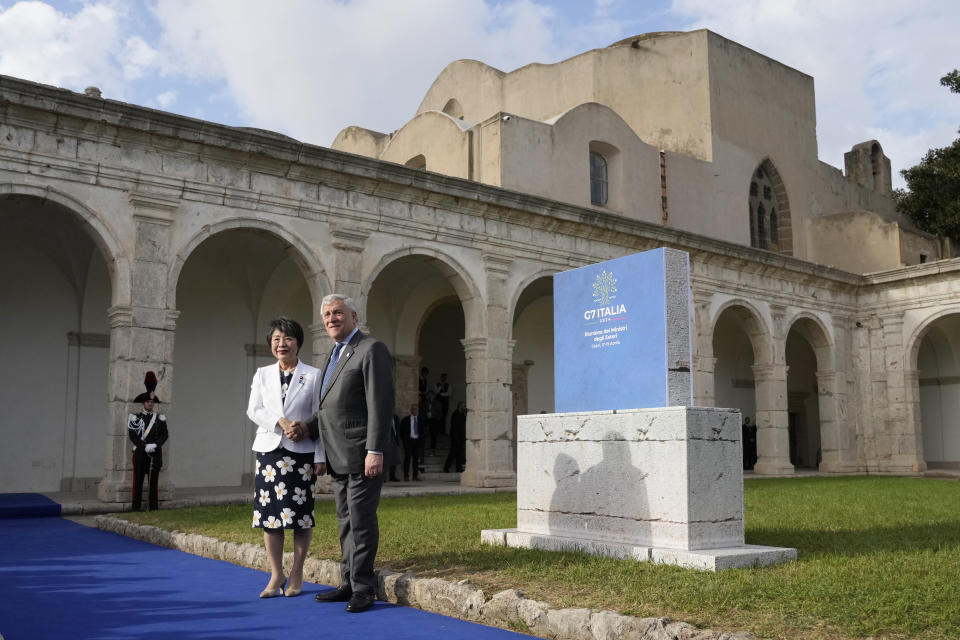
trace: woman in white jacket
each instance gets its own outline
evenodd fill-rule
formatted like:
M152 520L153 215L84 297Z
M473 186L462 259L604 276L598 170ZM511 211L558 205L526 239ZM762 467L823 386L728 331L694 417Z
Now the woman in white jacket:
M256 453L253 526L264 529L264 542L271 568L271 579L259 597L268 598L281 594L289 597L301 594L303 581L303 567L312 536L314 500L312 488L315 475L325 474L325 457L320 439L312 440L304 423L318 411L321 371L298 360L298 354L303 342L303 329L296 321L281 317L271 321L267 337L268 345L277 363L259 368L253 377L247 415L258 427L252 448ZM285 529L293 530L294 561L288 578L284 575L282 563Z

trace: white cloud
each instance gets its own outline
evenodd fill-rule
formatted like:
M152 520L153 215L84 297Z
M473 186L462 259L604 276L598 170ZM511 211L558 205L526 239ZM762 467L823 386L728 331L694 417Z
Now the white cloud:
M0 8L0 73L78 90L92 84L101 87L108 96L111 90L116 94L122 92L122 84L112 57L119 44L119 25L122 13L113 3L86 4L70 17L41 2L19 2L5 9Z
M960 3L917 0L908 6L898 0L745 0L484 0L404 0L291 0L269 3L258 0L155 0L80 0L61 0L62 12L42 2L20 2L0 9L0 73L80 90L89 85L99 86L107 97L179 108L190 115L283 131L307 142L328 145L341 128L354 124L383 131L394 130L411 118L430 84L446 64L460 58L475 58L507 72L532 62L553 62L643 31L707 28L814 77L816 85L819 154L824 161L842 168L844 152L858 142L877 138L891 159L898 184L898 170L916 163L929 147L949 144L960 125L960 97L939 86L938 78L958 65L955 26L960 23Z
M167 66L161 53L150 45L138 35L127 38L120 55L120 61L124 79L133 80L141 78L148 72L154 70L166 69Z
M877 138L893 164L895 186L903 184L898 171L915 163L930 146L945 146L956 136L939 137L946 129L955 131L960 121L960 99L939 86L938 78L959 65L955 26L960 23L960 4L935 0L850 2L819 0L763 2L736 0L674 0L672 10L691 21L691 28L707 28L814 77L817 102L819 155L824 161L842 168L843 153L859 142Z
M177 92L173 90L169 90L158 95L155 99L158 106L163 109L167 109L177 101Z
M552 61L556 48L549 25L553 11L527 0L517 0L489 6L481 0L463 0L457 3L428 0L358 0L348 3L331 0L295 0L269 4L248 1L220 0L199 3L186 0L160 0L155 14L165 29L162 46L180 68L198 77L222 76L250 125L279 130L308 142L329 145L341 128L353 124L386 131L398 128L412 116L433 79L446 64L458 58L471 57L508 70L533 61Z

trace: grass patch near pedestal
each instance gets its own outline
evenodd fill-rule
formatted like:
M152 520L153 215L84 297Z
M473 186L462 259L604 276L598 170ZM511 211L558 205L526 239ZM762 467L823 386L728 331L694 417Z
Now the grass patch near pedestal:
M960 628L960 482L935 478L837 477L832 478L750 479L745 481L746 543L798 548L798 561L771 567L706 572L570 553L560 553L481 546L480 530L516 526L516 496L511 493L383 499L380 509L381 542L377 566L447 580L469 579L489 596L502 589L518 588L529 598L546 601L553 607L590 607L643 617L664 616L719 630L748 630L763 638L807 639L912 638L922 640L958 638ZM250 527L252 507L230 506L122 514L127 520L242 543L262 544L262 532ZM318 501L312 555L337 561L339 550L333 503Z

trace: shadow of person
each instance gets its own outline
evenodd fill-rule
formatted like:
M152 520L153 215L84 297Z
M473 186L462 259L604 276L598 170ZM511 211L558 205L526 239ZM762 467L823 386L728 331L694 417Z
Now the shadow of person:
M568 530L580 509L580 469L576 459L567 453L559 453L555 458L552 472L555 485L548 515L548 533L555 535L572 535Z
M557 454L553 474L556 484L550 507L548 522L551 534L569 537L624 542L642 545L649 544L651 533L651 517L646 488L646 473L633 465L631 451L638 443L627 441L619 432L608 432L602 441L578 441L572 450L577 457L566 453ZM600 460L583 472L579 471L579 463L596 459L599 450Z

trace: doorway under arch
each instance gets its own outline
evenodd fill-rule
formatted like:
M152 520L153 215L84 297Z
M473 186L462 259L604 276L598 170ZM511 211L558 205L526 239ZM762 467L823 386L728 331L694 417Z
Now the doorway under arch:
M0 375L0 406L4 406L4 421L24 431L31 443L26 451L19 447L4 447L0 453L0 485L7 491L79 491L91 487L103 477L108 412L108 385L110 330L108 314L112 298L110 256L103 255L103 243L77 213L48 199L24 195L0 195L0 298L9 302L0 306L0 326L3 330L4 366Z
M234 228L213 234L198 244L184 261L176 285L178 316L175 337L175 368L172 405L167 408L170 431L170 474L177 487L234 486L252 484L253 458L250 450L256 426L245 416L251 380L256 368L275 362L267 348L266 332L270 319L282 315L293 318L303 326L305 335L299 358L307 364L316 365L312 351L313 301L305 278L287 241L264 229Z
M928 469L960 469L960 312L939 318L928 327L918 346L917 359L921 422L924 457Z
M788 334L785 350L785 356L787 365L788 421L789 455L791 464L797 469L818 469L822 458L820 426L820 408L817 375L818 370L816 353L806 337L793 327Z

